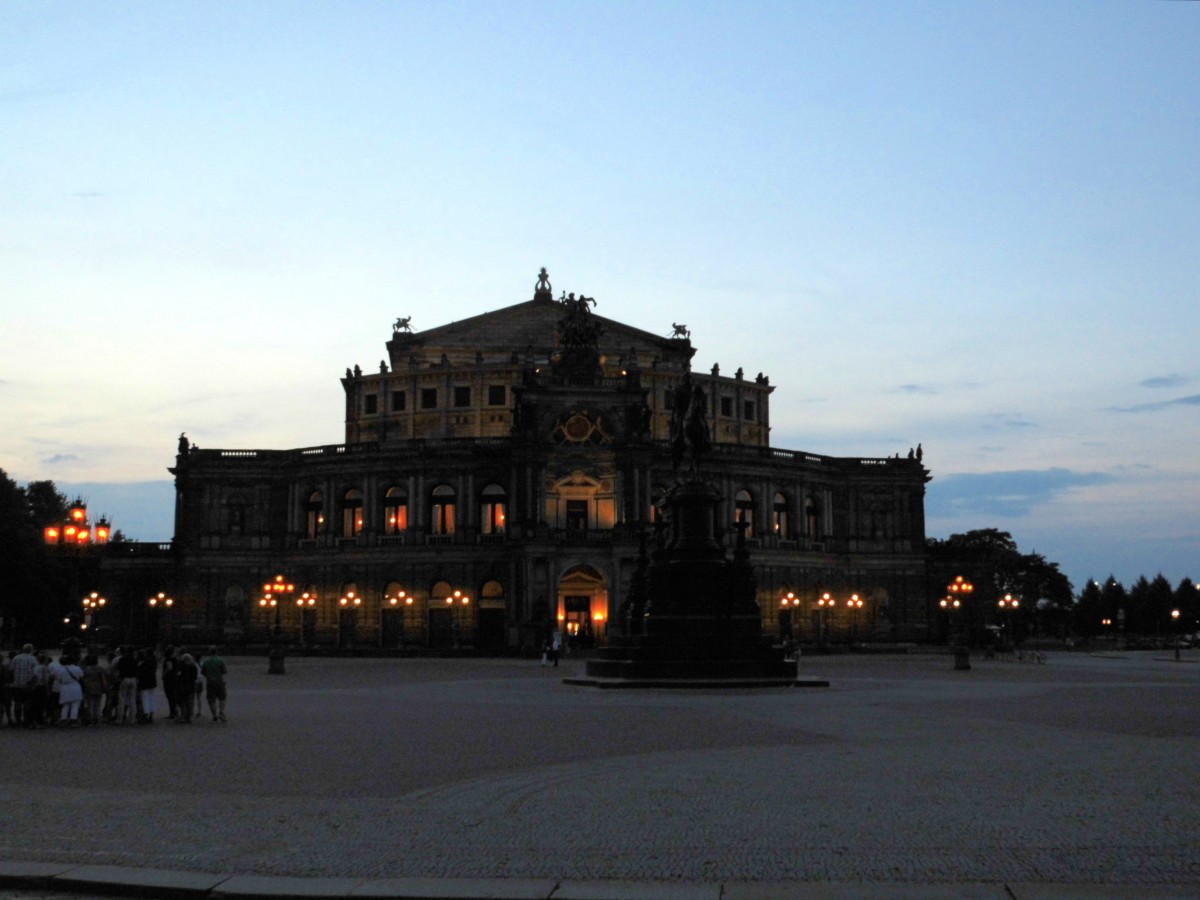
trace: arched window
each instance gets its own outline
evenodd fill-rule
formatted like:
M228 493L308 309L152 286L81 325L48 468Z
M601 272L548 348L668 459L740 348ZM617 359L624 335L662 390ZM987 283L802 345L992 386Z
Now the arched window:
M342 537L356 537L362 532L363 524L363 495L360 489L350 489L343 495L342 510Z
M816 502L814 498L810 496L805 500L805 528L808 539L813 540L817 540L821 537L820 530L820 516Z
M753 498L749 491L739 490L735 496L735 522L746 523L745 534L747 538L754 537L754 503Z
M394 486L387 489L384 499L384 533L390 535L402 533L408 529L408 497L406 488Z
M314 491L309 496L306 503L305 535L309 539L315 539L323 530L324 525L323 502L323 495L318 491Z
M439 485L433 489L431 508L431 532L436 535L449 535L455 533L455 490L447 485Z
M489 580L483 584L481 592L480 607L487 608L504 608L505 604L505 592L502 583L496 580Z
M775 536L783 541L791 538L788 502L787 498L782 492L778 492L774 495L773 506L773 516L772 529Z
M481 530L483 534L500 534L506 531L506 494L503 488L497 484L488 484L481 493Z

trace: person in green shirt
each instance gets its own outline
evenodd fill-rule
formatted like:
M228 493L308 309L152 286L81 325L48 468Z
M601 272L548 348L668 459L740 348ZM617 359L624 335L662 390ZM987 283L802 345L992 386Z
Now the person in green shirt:
M227 669L224 659L218 655L218 648L214 646L209 648L209 652L201 663L201 670L205 680L206 695L213 721L226 722L225 709L227 693L225 680Z

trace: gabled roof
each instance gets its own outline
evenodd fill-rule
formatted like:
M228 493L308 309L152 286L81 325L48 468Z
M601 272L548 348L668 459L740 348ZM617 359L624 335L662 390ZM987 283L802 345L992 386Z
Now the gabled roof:
M531 300L421 331L396 333L387 345L397 363L411 354L428 355L468 350L485 354L530 352L544 357L558 347L558 326L564 315L563 304L543 295ZM598 341L600 353L625 354L633 347L644 364L652 358L678 356L683 360L690 358L691 348L689 341L662 337L592 312L603 329Z

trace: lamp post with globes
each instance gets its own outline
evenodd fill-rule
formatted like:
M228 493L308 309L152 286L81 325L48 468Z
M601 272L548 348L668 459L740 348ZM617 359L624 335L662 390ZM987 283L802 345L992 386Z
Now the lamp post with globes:
M1002 615L1006 615L1005 633L1008 639L1016 649L1015 629L1013 627L1013 618L1020 604L1019 599L1015 597L1010 593L1007 593L997 601L997 605Z
M969 651L963 618L966 602L973 592L974 586L962 576L956 576L955 580L947 587L948 595L940 601L940 607L953 617L955 626L953 640L954 670L970 670Z
M107 599L94 591L82 598L82 605L84 613L84 620L80 630L89 631L97 635L99 631L98 616L100 611L107 605Z
M825 645L828 638L829 627L828 622L828 618L837 603L830 593L824 592L818 599L817 603L818 609L818 626L819 632L818 641L821 646Z
M856 593L852 593L847 601L847 607L849 608L851 621L850 630L849 646L853 648L854 641L857 629L857 617L859 612L863 608L864 602L860 596Z
M285 674L285 662L286 652L282 629L281 612L282 603L295 591L295 585L280 574L263 584L263 594L259 602L261 608L274 610L274 621L268 648L268 674Z
M468 608L471 602L471 598L458 588L445 598L446 605L451 609L451 621L453 645L456 650L460 647L464 630L463 621L470 621Z
M160 619L174 604L174 599L165 593L160 591L146 600L149 609L151 637L152 643L157 643L160 627Z

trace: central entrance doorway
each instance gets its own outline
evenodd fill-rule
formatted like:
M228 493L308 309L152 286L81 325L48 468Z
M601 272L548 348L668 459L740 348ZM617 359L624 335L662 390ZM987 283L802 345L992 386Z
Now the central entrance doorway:
M558 626L568 647L573 648L591 648L606 638L609 607L607 583L603 575L592 566L578 565L567 570L559 581L557 618Z

